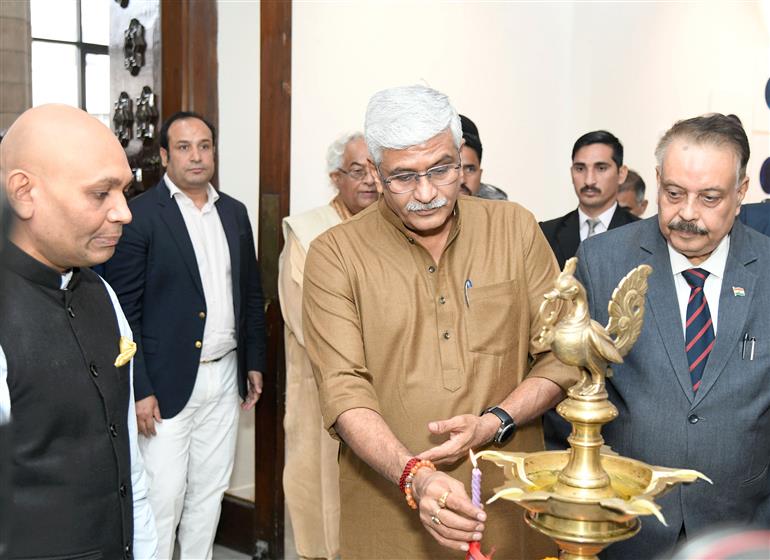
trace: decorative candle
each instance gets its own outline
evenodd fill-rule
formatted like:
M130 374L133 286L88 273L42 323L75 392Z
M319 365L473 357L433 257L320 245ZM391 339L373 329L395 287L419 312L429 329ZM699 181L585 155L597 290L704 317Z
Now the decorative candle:
M477 507L481 507L481 472L477 464L476 458L471 449L469 452L471 462L473 466L472 472L471 491L472 503Z

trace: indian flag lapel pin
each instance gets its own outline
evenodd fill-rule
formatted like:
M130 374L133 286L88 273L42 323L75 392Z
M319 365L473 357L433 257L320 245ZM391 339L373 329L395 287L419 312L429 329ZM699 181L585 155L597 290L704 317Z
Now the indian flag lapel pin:
M733 286L732 288L734 296L737 297L745 297L745 292L744 288L740 287Z

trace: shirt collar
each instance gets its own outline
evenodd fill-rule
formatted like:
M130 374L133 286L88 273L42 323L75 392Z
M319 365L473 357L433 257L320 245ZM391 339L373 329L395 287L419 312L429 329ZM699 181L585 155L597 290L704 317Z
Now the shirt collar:
M170 198L175 198L182 200L192 201L169 177L168 173L164 174L164 179L169 190ZM220 196L214 187L209 183L207 187L207 201L201 210L203 212L208 211L218 200Z
M617 207L617 201L612 206L596 217L606 229L609 229L609 226L615 211ZM580 207L578 207L579 223L580 227L587 222L586 221L591 217L584 213Z
M69 284L73 276L73 270L69 270L69 271L61 275L61 284L60 289L63 290L67 290L69 286Z
M712 276L723 278L730 245L730 235L728 234L722 239L717 247L707 259L696 267L706 270ZM669 243L667 244L673 275L679 274L684 271L695 267L686 256L678 252Z

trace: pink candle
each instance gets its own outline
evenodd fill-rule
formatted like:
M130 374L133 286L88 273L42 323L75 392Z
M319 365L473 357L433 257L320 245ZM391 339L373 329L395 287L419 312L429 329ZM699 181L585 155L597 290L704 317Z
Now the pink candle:
M476 458L471 449L469 452L471 462L473 466L472 473L471 489L472 491L472 502L476 507L481 507L481 472L477 465Z

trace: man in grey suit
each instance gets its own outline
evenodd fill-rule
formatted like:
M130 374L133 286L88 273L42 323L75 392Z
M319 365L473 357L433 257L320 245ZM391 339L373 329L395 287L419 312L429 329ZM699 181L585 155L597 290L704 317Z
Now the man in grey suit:
M668 526L647 517L638 537L608 547L605 558L651 558L670 553L677 544L723 523L766 526L770 525L770 280L770 239L735 220L747 188L748 139L741 125L734 118L713 114L678 122L664 135L656 149L659 215L612 231L580 245L577 275L587 289L593 318L605 325L608 319L607 302L620 279L631 269L643 263L651 265L645 321L640 337L622 365L616 365L607 385L611 401L619 408L619 418L604 428L604 439L616 452L656 465L697 469L713 479L713 486L701 481L678 487L659 500Z

